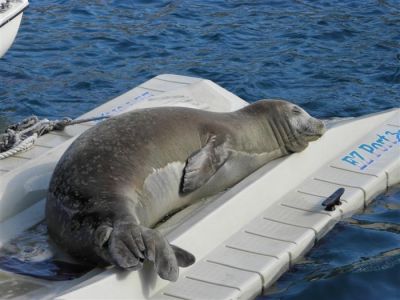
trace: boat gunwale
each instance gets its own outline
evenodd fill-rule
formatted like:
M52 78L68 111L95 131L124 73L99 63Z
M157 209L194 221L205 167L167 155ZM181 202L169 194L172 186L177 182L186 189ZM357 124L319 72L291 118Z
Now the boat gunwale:
M18 10L13 16L11 13L11 17L6 17L6 21L5 19L1 24L0 22L0 29L4 27L3 26L7 25L8 23L12 21L23 13L29 6L30 5L28 1L27 1L23 4L24 6L22 8L18 9Z

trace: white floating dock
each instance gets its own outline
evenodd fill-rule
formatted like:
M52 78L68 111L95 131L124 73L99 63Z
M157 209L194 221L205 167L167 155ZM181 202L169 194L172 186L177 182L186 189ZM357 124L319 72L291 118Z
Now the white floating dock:
M285 272L341 219L349 216L362 209L367 203L390 186L400 182L400 108L381 113L336 123L320 140L311 143L305 151L271 162L249 176L234 187L181 218L178 225L166 235L169 241L193 253L198 260L191 268L181 269L179 280L175 284L165 281L156 276L150 263L140 272L118 272L114 269L97 270L63 285L36 281L37 289L26 292L25 297L48 297L60 299L220 299L248 299L259 295ZM0 161L0 245L23 230L43 219L44 198L52 171L57 161L74 138L93 124L71 126L61 133L52 133L40 138L36 146L30 151ZM143 107L176 105L194 107L216 111L232 111L244 106L246 102L208 80L172 75L160 75L83 116L115 115L131 109ZM321 202L340 187L344 187L343 204L334 211L324 211ZM33 281L20 275L17 280Z

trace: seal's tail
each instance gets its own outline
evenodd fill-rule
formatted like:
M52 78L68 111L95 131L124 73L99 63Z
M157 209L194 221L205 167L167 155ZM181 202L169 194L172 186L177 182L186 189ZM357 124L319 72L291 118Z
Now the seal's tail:
M138 225L133 221L123 221L117 221L111 225L102 225L97 228L95 232L95 241L98 254L109 263L124 269L138 270L142 268L144 260L148 260L153 262L156 270L160 277L167 280L174 281L178 280L179 271L179 267L185 267L189 266L195 262L195 257L190 253L176 246L170 244L157 230L148 228Z

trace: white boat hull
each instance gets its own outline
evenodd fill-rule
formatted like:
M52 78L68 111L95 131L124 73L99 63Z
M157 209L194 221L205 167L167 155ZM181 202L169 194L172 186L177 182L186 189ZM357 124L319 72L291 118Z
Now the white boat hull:
M21 13L16 17L0 28L0 57L1 57L6 53L13 43L17 35L20 25L22 19L23 13Z
M24 9L28 6L28 1L15 2L17 3L12 2L10 8L6 11L0 13L0 59L7 52L14 42L20 27Z

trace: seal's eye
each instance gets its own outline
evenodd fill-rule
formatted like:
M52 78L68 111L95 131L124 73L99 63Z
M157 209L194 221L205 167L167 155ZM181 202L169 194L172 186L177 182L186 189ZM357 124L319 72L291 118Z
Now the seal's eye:
M294 114L298 115L302 113L302 110L297 106L293 106L292 111Z

